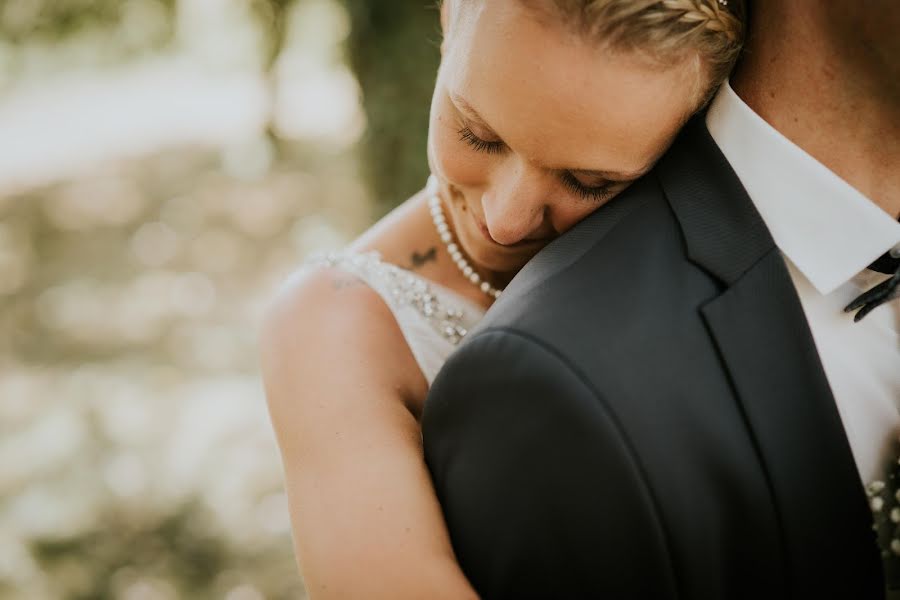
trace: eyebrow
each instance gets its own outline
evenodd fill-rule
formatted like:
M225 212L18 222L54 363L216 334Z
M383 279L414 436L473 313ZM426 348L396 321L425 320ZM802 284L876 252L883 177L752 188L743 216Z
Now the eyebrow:
M485 121L471 105L470 103L457 93L451 93L450 96L454 104L464 112L468 113L470 117L486 125Z
M626 172L599 170L578 169L564 168L556 168L551 170L571 173L575 175L587 177L597 177L613 181L628 181L639 178L648 172L653 165L650 165L633 172ZM469 102L457 93L450 93L451 100L462 112L466 113L467 117L494 133L494 131L480 115Z

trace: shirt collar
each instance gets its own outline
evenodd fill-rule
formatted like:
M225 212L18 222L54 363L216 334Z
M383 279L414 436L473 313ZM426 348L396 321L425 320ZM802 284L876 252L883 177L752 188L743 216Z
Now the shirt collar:
M726 81L721 87L708 110L706 121L709 132L734 170L770 231L778 248L807 278L820 293L828 294L863 270L883 253L900 244L900 224L862 194L772 127L743 102Z

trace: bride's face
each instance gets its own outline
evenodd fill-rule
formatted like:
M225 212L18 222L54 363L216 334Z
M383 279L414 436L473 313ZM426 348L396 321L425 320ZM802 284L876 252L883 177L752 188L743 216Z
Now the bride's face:
M664 71L635 56L613 52L537 15L518 0L452 0L447 9L444 52L432 104L428 146L431 169L441 183L445 208L460 243L476 268L505 273L519 270L538 250L612 198L648 170L668 146L696 104L702 80L695 60Z

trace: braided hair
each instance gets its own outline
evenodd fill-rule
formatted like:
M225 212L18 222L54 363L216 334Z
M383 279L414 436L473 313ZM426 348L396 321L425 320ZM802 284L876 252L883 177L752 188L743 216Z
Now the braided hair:
M696 60L704 75L705 88L698 91L699 104L704 104L727 77L740 53L744 38L746 17L743 0L521 0L526 5L547 15L549 11L556 21L561 17L564 23L582 35L595 39L613 49L631 52L665 68L687 60Z

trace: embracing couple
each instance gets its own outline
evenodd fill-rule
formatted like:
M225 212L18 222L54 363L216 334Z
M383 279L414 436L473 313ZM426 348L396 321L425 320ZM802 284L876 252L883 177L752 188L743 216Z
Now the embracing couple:
M900 441L900 3L892 0L618 0L445 0L441 10L444 39L430 117L428 185L341 252L316 258L288 281L271 308L261 341L268 405L283 456L295 545L310 598L470 598L729 599L894 597L900 588Z

